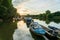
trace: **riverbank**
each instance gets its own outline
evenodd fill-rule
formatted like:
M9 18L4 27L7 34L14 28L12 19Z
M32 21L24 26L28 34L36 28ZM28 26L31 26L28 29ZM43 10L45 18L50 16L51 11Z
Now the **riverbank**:
M0 40L13 40L13 36L12 38L13 34L13 33L17 26L17 25L16 21L15 23L0 23Z

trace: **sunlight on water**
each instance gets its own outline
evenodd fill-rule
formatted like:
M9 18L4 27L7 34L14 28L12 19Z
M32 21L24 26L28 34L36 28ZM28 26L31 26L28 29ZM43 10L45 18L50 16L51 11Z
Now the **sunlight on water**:
M17 24L17 28L14 33L13 36L13 40L34 40L31 35L29 31L29 28L26 27L26 23L23 22L25 21L19 21Z

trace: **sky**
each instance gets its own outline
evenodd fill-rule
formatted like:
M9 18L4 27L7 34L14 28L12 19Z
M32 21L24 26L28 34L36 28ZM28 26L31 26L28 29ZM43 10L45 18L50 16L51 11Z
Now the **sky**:
M43 13L47 10L50 10L52 12L60 11L60 0L13 0L13 4L16 9L17 7L17 12L21 14L36 14Z

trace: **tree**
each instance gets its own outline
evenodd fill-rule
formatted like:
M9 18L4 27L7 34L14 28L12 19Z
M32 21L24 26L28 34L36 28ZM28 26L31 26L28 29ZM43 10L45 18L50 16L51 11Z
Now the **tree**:
M0 19L3 19L4 22L6 22L10 21L8 22L12 21L13 18L17 12L16 13L17 10L13 7L12 2L12 0L0 0Z
M48 11L47 9L46 14L50 14L51 13L49 9Z

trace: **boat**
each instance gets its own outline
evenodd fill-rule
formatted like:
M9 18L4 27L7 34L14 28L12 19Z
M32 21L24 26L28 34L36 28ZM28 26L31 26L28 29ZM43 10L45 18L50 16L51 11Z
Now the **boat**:
M51 26L49 26L47 27L53 30L60 30L58 28Z
M46 33L46 32L38 22L32 22L29 27L31 32L32 32L37 35L45 35Z
M59 35L60 30L57 28L52 26L48 26L48 28L51 30L47 31L54 36L52 37L55 37L59 39L60 39L60 35L59 37L60 33Z
M30 17L24 17L24 21L27 25L28 28L29 26L33 21L34 20Z

